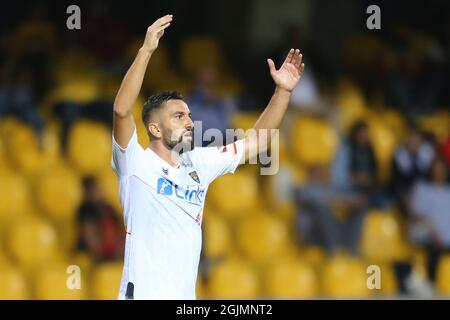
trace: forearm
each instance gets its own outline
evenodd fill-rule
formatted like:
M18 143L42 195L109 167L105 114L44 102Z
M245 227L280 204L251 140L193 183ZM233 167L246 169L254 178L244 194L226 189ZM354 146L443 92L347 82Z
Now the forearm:
M258 141L265 140L265 145L260 145L258 149L261 151L267 149L267 146L270 145L271 137L271 129L278 129L285 114L291 97L291 92L286 90L281 89L277 87L272 97L267 106L255 124L253 128L256 132L256 136L258 137ZM266 135L267 139L259 139L263 134Z
M152 54L152 53L147 50L141 48L138 53L133 63L127 72L122 82L119 90L114 102L114 111L117 116L122 116L124 117L130 115L132 112L132 108L135 103L140 92L147 67Z

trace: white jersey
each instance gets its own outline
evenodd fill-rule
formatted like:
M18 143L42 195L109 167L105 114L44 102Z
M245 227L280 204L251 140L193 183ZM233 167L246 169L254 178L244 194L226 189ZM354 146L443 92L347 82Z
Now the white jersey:
M124 210L124 217L127 234L125 248L124 266L118 299L126 299L130 296L135 299L195 299L196 281L202 241L201 226L206 193L209 185L216 178L227 173L233 173L239 164L243 154L243 141L241 140L220 149L216 147L196 148L181 155L182 163L179 168L173 168L149 148L144 149L138 144L136 128L126 149L121 148L113 138L112 166L119 180L119 197Z

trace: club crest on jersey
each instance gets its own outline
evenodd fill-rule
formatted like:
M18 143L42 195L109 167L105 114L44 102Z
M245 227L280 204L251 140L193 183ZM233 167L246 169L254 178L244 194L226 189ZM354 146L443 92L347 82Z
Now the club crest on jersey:
M189 175L192 179L198 183L200 183L199 177L198 176L196 172L197 171L192 171L194 172L190 172Z

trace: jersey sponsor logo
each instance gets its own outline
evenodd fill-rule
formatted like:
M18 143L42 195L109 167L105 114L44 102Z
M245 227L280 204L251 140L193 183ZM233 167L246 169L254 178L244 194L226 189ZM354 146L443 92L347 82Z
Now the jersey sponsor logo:
M162 195L169 196L174 196L189 203L196 204L201 204L203 201L205 190L200 188L199 186L194 187L190 187L184 188L176 184L165 178L159 178L157 181L157 193Z
M166 175L168 175L168 168L162 168L163 173Z
M158 194L167 195L169 196L173 194L173 192L172 183L168 180L163 178L159 178L157 184L157 190Z

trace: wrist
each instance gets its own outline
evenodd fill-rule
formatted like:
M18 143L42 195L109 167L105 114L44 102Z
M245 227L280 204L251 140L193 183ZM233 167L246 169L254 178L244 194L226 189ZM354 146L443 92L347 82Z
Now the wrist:
M138 53L143 54L150 56L152 55L155 50L153 50L149 49L144 46L142 46L138 51Z
M280 87L278 86L276 86L275 90L275 94L284 95L288 95L289 97L292 93L292 90L288 90Z

